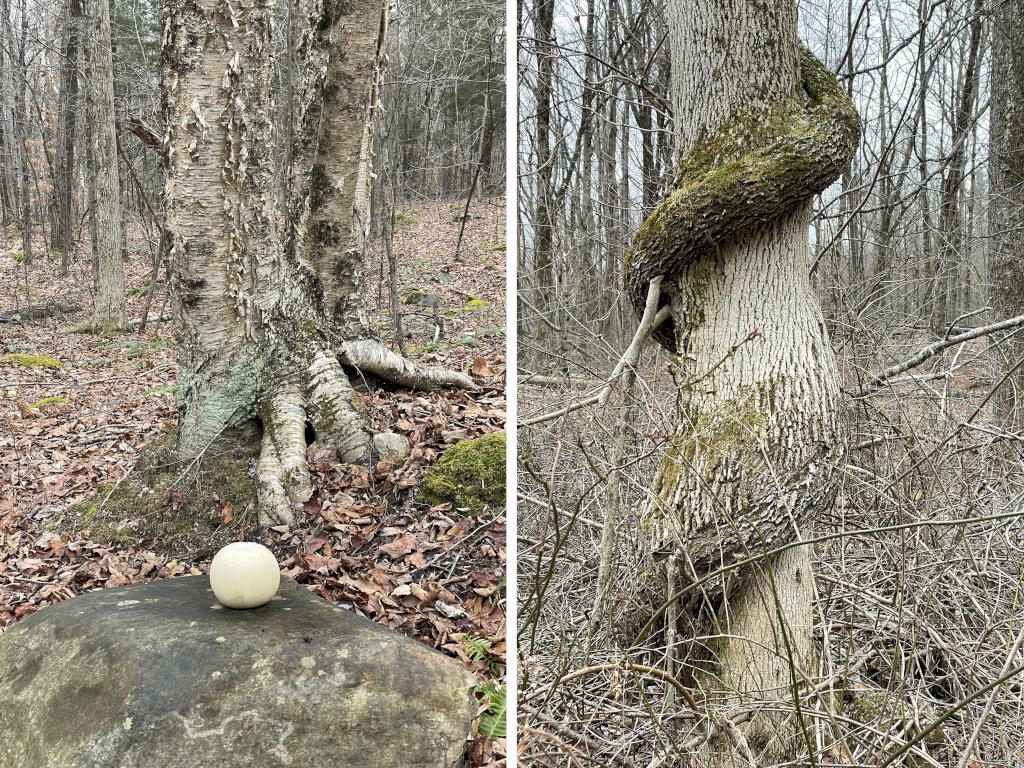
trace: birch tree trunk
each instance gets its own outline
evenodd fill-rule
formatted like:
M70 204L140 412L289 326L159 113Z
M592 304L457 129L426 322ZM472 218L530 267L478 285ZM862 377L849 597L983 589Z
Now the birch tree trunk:
M655 605L722 567L798 538L800 525L828 508L834 495L831 466L840 454L838 371L809 277L810 193L790 189L811 174L804 167L768 195L751 191L746 207L764 205L765 196L792 200L776 218L744 227L705 248L664 281L672 312L680 405L676 430L654 482L654 497L639 533L651 557L649 574L639 576L633 593L655 595ZM736 766L769 765L799 758L805 735L794 702L815 660L812 620L813 582L809 550L800 546L705 583L681 601L667 600L666 638L681 640L684 679L696 686L718 729L693 766ZM753 190L774 163L787 164L789 155L756 154L790 129L794 112L803 109L795 3L790 0L693 3L671 0L668 7L677 152L682 159L676 197L668 199L641 227L632 252L638 260L637 242L662 226L667 238L661 245L672 260L685 246L672 237L672 200L715 194L730 184L731 174L745 174L735 188ZM846 101L842 138L821 151L832 170L820 177L820 186L837 178L856 144L857 118ZM821 75L830 81L830 105L846 100L831 74ZM753 714L740 727L727 724L742 711Z
M303 283L309 287L316 311L324 315L333 349L345 364L400 385L428 389L474 386L469 378L457 372L423 366L404 358L371 337L364 309L363 267L370 222L372 141L379 114L379 81L387 23L387 7L378 0L320 0L314 7L307 34L297 54L304 71L300 96L300 112L290 173L293 198L290 204L292 226L285 237L286 257L299 265Z
M293 172L295 225L283 233L273 187L271 0L226 5L220 0L166 0L163 71L168 160L165 196L171 244L171 283L179 361L177 458L199 464L215 444L229 449L260 441L255 483L261 521L288 523L313 491L305 455L310 433L320 447L335 449L343 463L367 463L373 458L375 437L366 413L338 359L339 347L348 352L351 337L366 327L356 297L368 212L369 142L387 8L381 0L352 3L324 0L315 4L308 33L298 53L306 77ZM418 367L391 353L381 369L420 384ZM372 347L366 357L377 360L381 350ZM460 383L467 378L454 373L449 379Z
M91 55L91 65L88 81L92 126L94 171L93 242L96 294L93 317L79 329L91 332L112 332L124 327L125 290L124 281L122 217L114 100L113 61L111 46L111 18L107 0L88 0L87 9L91 41L88 47Z

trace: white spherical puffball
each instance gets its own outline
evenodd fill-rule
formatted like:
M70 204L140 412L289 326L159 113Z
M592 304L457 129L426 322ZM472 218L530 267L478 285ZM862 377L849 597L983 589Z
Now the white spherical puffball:
M258 608L270 601L277 592L280 584L280 571L275 556L266 546L253 542L235 542L225 546L216 553L209 570L210 583L216 598L224 606L236 609Z

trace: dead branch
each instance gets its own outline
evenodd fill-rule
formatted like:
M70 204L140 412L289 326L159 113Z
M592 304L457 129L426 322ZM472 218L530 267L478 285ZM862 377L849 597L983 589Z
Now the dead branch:
M885 381L918 366L945 349L967 341L1001 331L1017 328L1024 325L1024 314L1001 321L953 336L949 336L925 346L913 356L874 375L863 390L867 392L879 388Z

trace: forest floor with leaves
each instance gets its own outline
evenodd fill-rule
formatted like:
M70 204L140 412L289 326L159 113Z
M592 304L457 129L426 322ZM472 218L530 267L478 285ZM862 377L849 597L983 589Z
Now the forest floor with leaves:
M308 455L316 489L300 525L257 530L238 525L231 499L223 498L218 513L237 539L259 540L276 552L284 573L328 600L458 658L485 684L505 676L505 509L487 509L478 517L468 517L450 504L431 507L416 500L416 489L444 449L459 440L503 430L505 421L505 200L496 197L473 205L458 258L455 252L463 201L410 202L395 219L398 297L411 301L402 307L407 355L420 362L463 370L474 377L478 390L431 393L376 388L360 393L376 426L404 434L414 449L406 460L385 457L373 468L341 464L333 452L311 445ZM53 300L76 301L81 310L40 319L16 318L0 323L0 631L45 606L93 589L206 572L213 551L164 553L153 541L129 538L116 544L94 541L89 530L61 534L50 524L55 515L129 473L142 448L174 427L176 368L171 324L151 321L145 331L98 337L74 332L91 310L91 278L87 255L63 275L58 258L48 258L40 240L28 276L31 301L27 301L19 234L9 230L0 236L0 312ZM367 305L382 339L394 347L387 264L377 243L367 280ZM129 319L140 319L152 270L141 233L130 235L126 275ZM467 751L472 765L503 764L504 739L487 740L476 725ZM163 279L157 280L149 318L169 312ZM481 693L481 714L497 700Z

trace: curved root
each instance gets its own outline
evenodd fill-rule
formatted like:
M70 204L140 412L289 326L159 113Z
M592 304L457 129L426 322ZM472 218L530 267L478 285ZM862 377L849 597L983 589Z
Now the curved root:
M378 341L367 339L361 339L343 342L339 351L342 361L358 370L403 387L431 391L447 388L475 389L476 385L469 376L453 370L424 366L411 361L394 352Z
M368 339L345 342L337 354L321 339L287 350L280 356L286 360L280 376L272 375L270 384L259 399L263 433L255 480L260 523L266 525L292 525L303 505L312 496L314 488L307 461L307 445L314 440L319 448L333 449L342 462L370 465L379 453L408 450L404 439L390 433L373 433L368 413L352 387L339 359L359 370L402 386L430 390L452 387L472 389L476 386L469 376L455 371L426 367L405 359L378 342Z
M263 430L261 450L256 467L256 484L260 523L266 525L290 525L295 522L296 513L311 496L314 488L307 462L308 432L310 427L318 447L334 449L342 463L370 464L374 458L374 446L379 444L394 448L396 440L378 440L370 427L368 415L335 356L325 349L317 349L297 368L305 379L300 387L292 377L283 379L273 386L264 399L261 411Z

